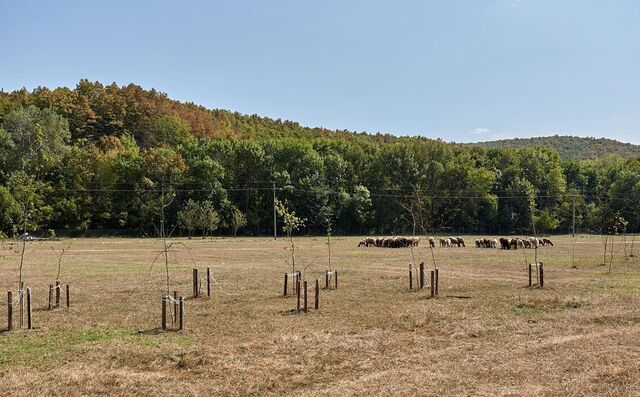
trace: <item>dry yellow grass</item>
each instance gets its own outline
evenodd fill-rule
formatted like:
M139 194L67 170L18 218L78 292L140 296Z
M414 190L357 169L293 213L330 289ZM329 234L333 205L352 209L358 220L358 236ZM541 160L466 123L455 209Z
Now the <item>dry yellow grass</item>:
M242 238L180 240L190 247L200 269L211 268L215 279L212 298L186 302L185 332L157 332L165 270L160 263L150 266L160 247L155 239L75 239L64 258L61 280L72 285L72 308L46 311L47 285L55 280L57 260L50 248L62 249L70 241L29 243L24 276L34 295L34 331L0 332L0 395L154 395L517 395L640 395L640 270L638 258L624 259L618 246L611 275L602 265L601 244L597 237L579 237L576 246L576 269L571 268L572 237L555 237L556 246L540 248L539 255L546 267L545 289L528 289L523 251L468 248L434 249L441 274L439 299L426 299L428 290L408 292L407 265L411 259L411 249L356 248L358 238L333 238L333 260L340 273L339 290L321 292L321 309L307 314L290 314L296 299L281 297L283 273L288 270L284 240ZM326 267L326 247L324 238L297 238L299 260L309 282L322 277ZM192 264L188 251L177 246L170 269L172 287L189 296ZM4 242L0 267L0 290L6 303L6 291L17 286L17 262L10 243ZM432 269L429 250L420 246L414 253ZM6 328L6 305L0 306L0 329ZM471 299L457 299L447 295L469 295ZM532 262L533 251L525 251Z

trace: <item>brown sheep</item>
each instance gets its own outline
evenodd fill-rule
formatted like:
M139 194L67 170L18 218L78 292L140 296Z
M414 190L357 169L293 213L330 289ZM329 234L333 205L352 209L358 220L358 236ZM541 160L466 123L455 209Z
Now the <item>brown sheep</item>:
M499 241L500 241L501 250L502 249L510 249L510 240L507 238L502 237Z
M544 245L547 245L553 246L553 244L551 240L545 238L544 240L543 238L543 242L546 244Z
M428 237L430 248L434 248L435 246L435 238L433 237Z

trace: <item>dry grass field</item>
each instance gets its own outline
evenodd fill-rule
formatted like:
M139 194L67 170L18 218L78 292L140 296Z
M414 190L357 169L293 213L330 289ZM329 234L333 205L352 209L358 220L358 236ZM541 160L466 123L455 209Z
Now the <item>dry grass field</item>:
M358 237L333 238L333 261L339 272L339 289L321 292L320 310L292 315L296 298L282 298L283 273L288 270L286 240L263 238L184 239L201 271L210 266L215 280L211 299L186 300L184 332L159 332L161 299L164 288L164 264L150 266L161 247L156 240L104 238L30 242L24 268L26 284L33 289L35 329L6 332L6 290L16 291L18 276L15 242L3 242L0 263L0 395L104 396L323 395L510 395L517 396L562 395L640 395L640 262L637 257L625 260L618 244L611 274L602 264L602 244L596 236L579 236L575 245L575 268L571 268L572 237L554 237L555 247L541 247L538 258L545 263L545 288L528 288L524 254L532 261L533 251L467 248L437 248L433 251L440 270L440 293L438 299L427 299L428 290L408 291L407 265L411 260L411 249L357 248ZM327 260L325 238L296 238L298 260L309 283L323 276ZM46 311L47 285L56 279L57 258L51 247L60 250L72 242L64 257L61 280L71 285L72 308ZM190 296L192 260L187 250L177 246L171 258L171 288ZM422 245L413 252L432 269L430 251ZM464 238L472 246L473 235Z

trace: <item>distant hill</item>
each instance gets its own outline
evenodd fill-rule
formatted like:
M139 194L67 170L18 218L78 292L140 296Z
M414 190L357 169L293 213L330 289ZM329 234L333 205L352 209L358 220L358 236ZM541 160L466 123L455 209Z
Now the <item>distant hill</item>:
M475 143L473 145L489 148L520 148L542 146L551 148L557 151L560 155L562 159L570 160L575 159L594 159L608 155L614 154L626 158L636 158L640 157L640 145L636 145L628 143L623 143L612 139L555 135L547 137L522 138L508 139Z
M33 105L38 108L50 108L68 121L72 142L83 139L96 143L103 137L131 134L142 148L168 144L172 145L186 135L216 139L224 138L257 140L273 138L298 139L331 138L348 142L373 142L379 144L403 142L426 142L435 140L420 136L397 136L387 133L371 133L329 129L320 127L307 127L293 121L243 114L223 109L208 109L191 102L182 102L172 99L166 94L153 89L147 90L136 84L119 86L115 83L108 85L83 79L73 88L61 87L50 89L42 86L30 91L25 88L8 93L0 90L0 125L6 115L19 108ZM556 135L548 137L521 138L491 141L462 145L489 148L521 148L543 146L556 150L563 159L594 159L612 154L627 158L640 158L640 146L603 138L598 139ZM441 138L434 141L444 142Z

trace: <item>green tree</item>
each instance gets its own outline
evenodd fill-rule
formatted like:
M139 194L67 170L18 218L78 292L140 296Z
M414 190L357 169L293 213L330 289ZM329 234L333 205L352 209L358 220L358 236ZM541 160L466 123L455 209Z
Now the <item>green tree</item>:
M11 212L12 230L14 234L37 230L51 218L52 212L51 206L46 204L45 198L50 192L50 186L23 171L15 171L10 174L7 182L7 186L10 193L13 198L13 203Z
M200 205L190 198L183 206L181 210L177 214L177 221L180 226L188 230L188 238L191 239L194 230L198 228L200 224L201 210Z
M50 109L39 109L33 105L26 108L18 109L8 114L4 120L3 127L8 133L14 148L10 153L10 160L13 169L22 169L34 174L39 175L61 159L66 147L66 143L70 138L70 134L67 120L60 116Z
M279 201L276 204L276 209L278 214L281 218L283 223L283 228L282 228L286 235L288 240L291 254L291 261L292 271L294 274L296 270L295 253L295 245L293 237L293 233L303 227L305 220L297 216L295 212L290 210L285 206L283 202Z
M185 140L191 133L191 129L189 125L178 117L166 115L162 115L154 122L154 129L151 136L153 140L151 145L166 144L175 145Z
M217 230L220 224L220 218L218 212L214 209L213 202L206 200L202 202L201 201L200 206L201 215L200 226L203 231L203 239L207 233L210 235L216 230Z
M543 233L553 232L560 224L559 220L553 215L549 209L544 209L539 212L539 214L533 217L533 221L535 224L538 232Z
M247 221L246 216L237 208L233 210L232 222L232 226L234 237L238 236L237 235L237 231L242 228L243 228L247 225Z

